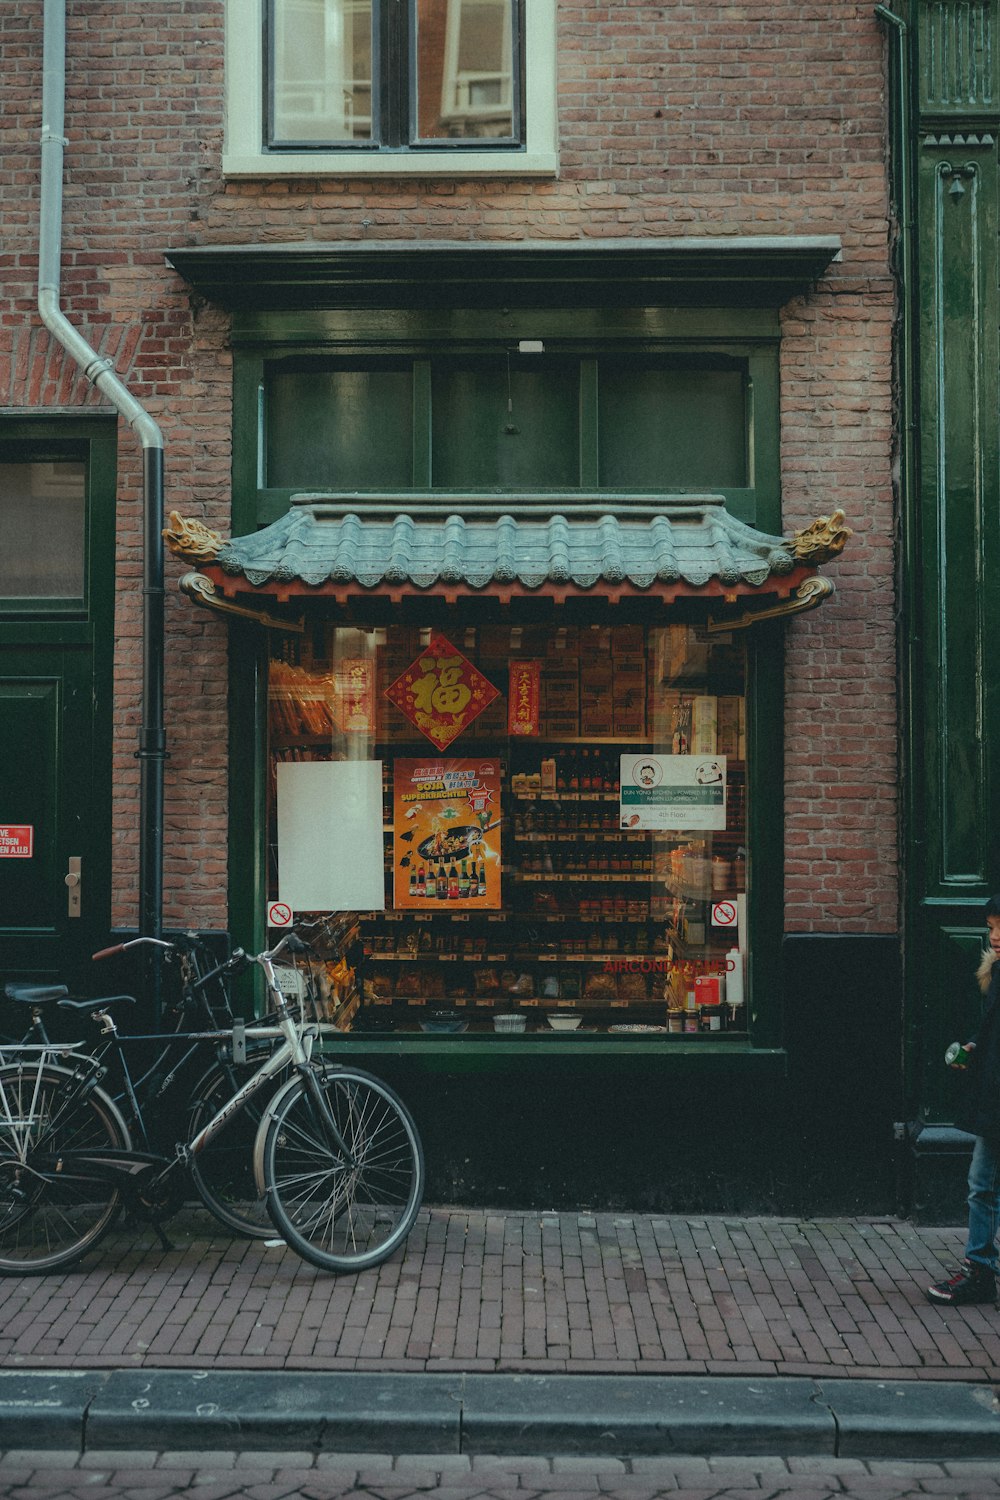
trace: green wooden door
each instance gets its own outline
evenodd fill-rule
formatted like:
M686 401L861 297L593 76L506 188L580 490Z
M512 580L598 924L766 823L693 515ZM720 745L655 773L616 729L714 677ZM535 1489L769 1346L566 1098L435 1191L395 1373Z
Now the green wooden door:
M0 940L4 951L3 975L40 972L76 976L87 953L106 942L108 922L108 884L106 846L110 839L106 803L96 787L93 650L88 646L0 651L0 718L5 746L0 812Z
M107 943L110 918L111 812L111 665L113 624L114 426L77 419L62 424L29 420L0 426L0 715L0 982L18 979L62 980L76 989L88 980L89 954Z

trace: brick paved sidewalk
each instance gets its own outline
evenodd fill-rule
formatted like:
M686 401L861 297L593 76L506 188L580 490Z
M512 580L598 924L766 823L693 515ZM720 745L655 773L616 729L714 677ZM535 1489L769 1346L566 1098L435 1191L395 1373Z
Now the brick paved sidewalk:
M787 1375L1000 1380L1000 1312L990 1306L942 1310L925 1301L924 1288L960 1258L964 1234L958 1229L918 1228L899 1220L753 1218L506 1212L434 1208L422 1211L403 1254L358 1277L334 1277L309 1267L283 1245L231 1239L202 1212L184 1214L169 1227L176 1249L163 1253L146 1227L109 1240L76 1271L41 1278L5 1279L0 1304L0 1365L6 1369L156 1367L256 1369Z

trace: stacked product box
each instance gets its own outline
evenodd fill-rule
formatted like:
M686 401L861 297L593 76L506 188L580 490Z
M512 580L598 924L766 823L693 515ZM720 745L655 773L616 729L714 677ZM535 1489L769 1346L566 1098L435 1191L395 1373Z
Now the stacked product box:
M644 629L639 625L614 626L612 634L613 708L612 731L617 738L636 739L644 737L646 732L646 668Z

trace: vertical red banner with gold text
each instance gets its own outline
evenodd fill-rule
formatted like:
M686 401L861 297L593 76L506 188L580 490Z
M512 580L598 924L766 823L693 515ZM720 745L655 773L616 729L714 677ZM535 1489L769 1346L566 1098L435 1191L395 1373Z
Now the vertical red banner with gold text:
M508 731L511 736L537 736L540 731L540 704L541 660L524 659L509 661Z
M445 759L429 756L421 760L396 759L393 766L393 836L394 908L426 910L498 910L501 906L501 794L499 761L489 758Z

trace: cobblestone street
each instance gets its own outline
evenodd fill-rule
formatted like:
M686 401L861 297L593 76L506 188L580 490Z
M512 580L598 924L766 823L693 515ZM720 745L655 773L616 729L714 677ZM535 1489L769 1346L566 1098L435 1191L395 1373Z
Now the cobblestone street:
M962 1233L957 1229L919 1228L900 1220L743 1219L556 1213L495 1213L434 1208L423 1211L401 1256L362 1276L337 1278L312 1269L283 1245L230 1239L204 1213L191 1211L170 1226L175 1248L164 1253L145 1226L117 1234L70 1274L6 1280L0 1316L0 1361L4 1368L185 1368L323 1370L808 1375L992 1381L1000 1378L1000 1313L990 1306L947 1310L927 1303L923 1290L961 1257Z

